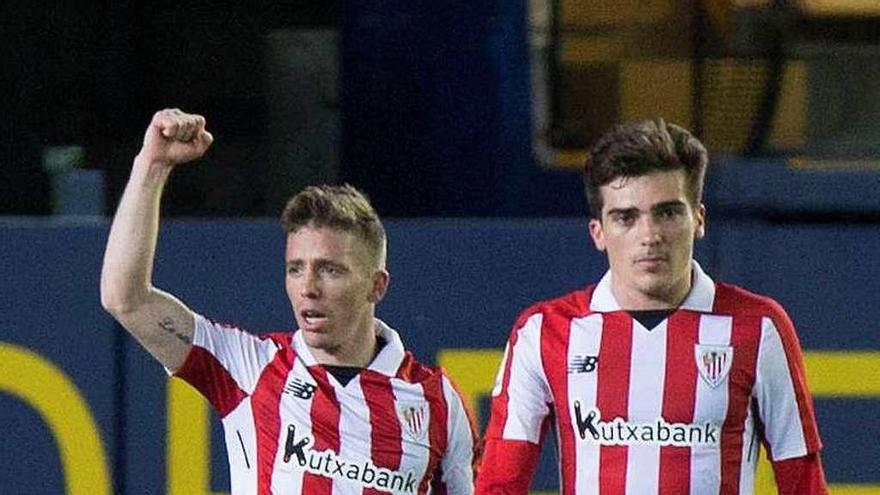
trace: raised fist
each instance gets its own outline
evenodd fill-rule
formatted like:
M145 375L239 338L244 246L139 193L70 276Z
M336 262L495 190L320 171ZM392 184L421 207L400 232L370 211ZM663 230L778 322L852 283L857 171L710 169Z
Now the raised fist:
M205 129L206 123L205 119L200 115L185 113L178 109L164 109L154 114L151 122L145 134L143 145L139 155L141 159L151 163L159 163L172 166L188 162L200 158L210 146L213 141L212 135Z

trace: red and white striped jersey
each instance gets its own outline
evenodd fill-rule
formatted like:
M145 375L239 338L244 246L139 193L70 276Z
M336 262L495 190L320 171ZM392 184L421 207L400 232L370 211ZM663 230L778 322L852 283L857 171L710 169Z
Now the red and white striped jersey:
M647 329L619 307L611 292L610 272L595 286L535 305L521 314L511 333L493 393L492 414L486 435L486 450L476 493L526 493L544 431L552 418L556 430L560 463L560 493L576 495L649 494L752 495L759 443L765 444L774 462L803 456L821 449L812 403L806 386L800 346L790 319L776 302L730 285L716 284L694 263L694 286L683 304L653 329Z
M386 343L370 365L344 386L314 360L300 332L269 334L261 338L236 328L218 324L197 314L193 346L183 366L174 374L190 383L208 399L222 419L230 468L232 494L370 495L384 493L407 494L470 494L473 488L476 441L473 423L456 388L442 370L419 365L405 349L396 331L376 319L378 334Z

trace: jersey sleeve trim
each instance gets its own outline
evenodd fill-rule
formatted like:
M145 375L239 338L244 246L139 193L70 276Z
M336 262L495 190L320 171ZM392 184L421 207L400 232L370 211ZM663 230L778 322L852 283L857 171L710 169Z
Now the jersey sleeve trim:
M252 394L265 367L273 360L281 346L275 339L258 337L233 326L216 323L195 313L193 344L182 366L173 374L188 382L202 394L215 408L221 416L225 416L240 403L243 398Z

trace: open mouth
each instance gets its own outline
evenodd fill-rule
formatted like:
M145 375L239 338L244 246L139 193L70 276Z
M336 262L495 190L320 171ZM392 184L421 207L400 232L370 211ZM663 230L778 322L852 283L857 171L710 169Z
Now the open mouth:
M316 310L312 310L304 310L300 313L305 323L309 326L316 326L320 324L326 320L326 314Z

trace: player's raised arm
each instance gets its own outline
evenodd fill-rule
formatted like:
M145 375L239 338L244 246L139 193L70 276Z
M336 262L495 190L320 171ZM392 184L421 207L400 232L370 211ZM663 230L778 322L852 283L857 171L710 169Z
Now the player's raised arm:
M183 303L152 285L152 273L159 221L161 195L166 181L175 166L200 158L212 143L213 137L205 129L205 120L202 116L185 113L176 109L165 109L155 114L145 134L143 146L134 161L132 171L112 224L104 257L101 278L101 301L104 308L109 312L157 359L167 368L175 370L182 364L192 344L193 326L193 314Z

